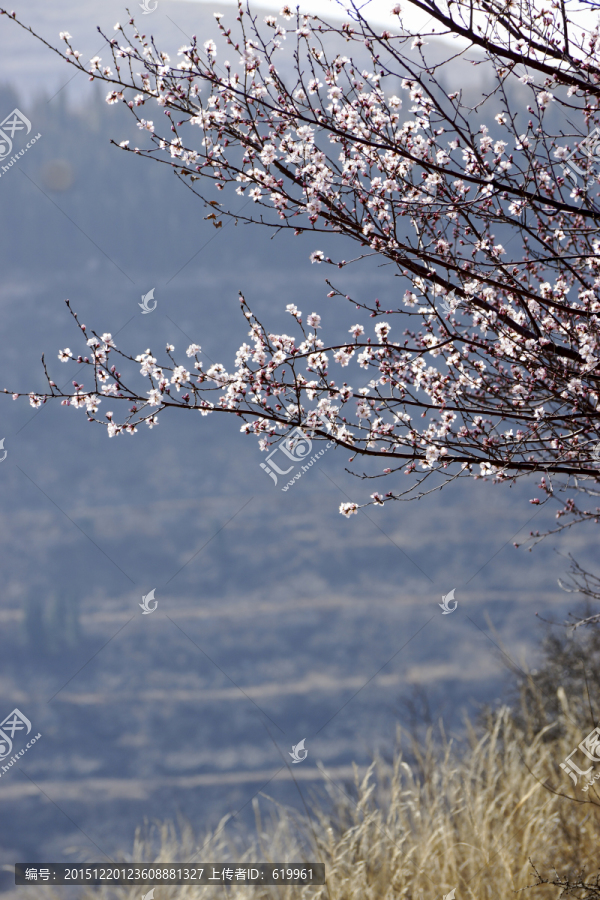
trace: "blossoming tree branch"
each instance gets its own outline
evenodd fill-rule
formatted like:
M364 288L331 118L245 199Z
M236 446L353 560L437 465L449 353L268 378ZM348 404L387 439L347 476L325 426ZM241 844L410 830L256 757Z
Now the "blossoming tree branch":
M71 309L83 347L59 351L61 362L86 364L88 375L65 394L47 367L48 392L29 395L33 407L52 400L85 410L90 421L105 423L110 437L154 426L173 409L240 416L242 432L257 435L264 451L299 426L375 464L365 475L387 485L362 503L414 497L458 477L490 477L499 482L539 473L541 500L560 499L555 531L599 516L599 508L586 506L597 494L600 274L598 184L584 140L593 140L600 95L598 29L586 31L569 19L569 7L558 0L538 8L532 2L408 0L407 6L430 16L429 32L411 33L397 4L393 30L374 27L356 6L337 24L284 7L278 16L258 17L241 4L227 16L215 12L215 35L182 47L174 61L130 21L107 36L108 56L85 62L68 32L61 33L64 61L109 86L107 103L126 105L140 128L140 146L114 141L121 150L173 167L178 178L204 202L217 228L226 216L265 228L311 234L311 261L329 268L329 311L322 316L288 305L289 333L274 333L254 316L249 301L239 296L249 335L232 360L206 367L195 343L182 354L169 344L163 353L117 347L110 334L89 330ZM351 268L374 256L389 266L391 302L353 297ZM358 249L352 260L329 257L319 246L329 234L353 239ZM473 67L468 96L456 84L456 65ZM121 375L119 369L138 362L140 378ZM234 212L238 195L251 200L244 213ZM346 340L327 338L341 323ZM348 516L362 504L344 503L340 510Z

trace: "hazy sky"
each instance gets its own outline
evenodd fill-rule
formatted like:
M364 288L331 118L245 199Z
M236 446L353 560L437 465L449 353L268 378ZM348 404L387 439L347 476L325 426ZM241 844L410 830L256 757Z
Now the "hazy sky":
M368 0L360 5L360 7L369 20L390 26L397 23L397 17L389 15L391 8L395 5L393 0ZM302 11L318 14L324 17L341 16L343 8L349 8L350 4L339 0L302 0L300 6ZM418 25L424 26L431 18L414 9L410 3L403 2L405 22L410 23L411 29ZM254 5L271 10L279 11L284 4L284 0L261 0ZM213 4L217 8L213 0L187 0L187 2L201 2L207 5ZM219 0L225 5L237 5L237 0ZM291 0L289 4L293 9L297 4L297 0Z
M359 5L365 15L373 22L377 22L389 26L397 23L397 18L390 15L390 10L395 4L395 0L367 0ZM302 10L307 12L320 14L322 17L340 15L342 8L348 8L351 4L346 0L303 0L300 4ZM567 0L567 8L570 18L586 30L592 30L598 18L597 14L580 0ZM407 0L402 1L404 23L411 31L431 27L431 18L417 9ZM283 0L261 0L259 6L278 11L284 5ZM236 5L238 0L220 0L226 5ZM187 2L201 2L210 4L214 0L187 0ZM542 7L542 0L532 0L532 5ZM288 3L293 9L297 4L297 0Z

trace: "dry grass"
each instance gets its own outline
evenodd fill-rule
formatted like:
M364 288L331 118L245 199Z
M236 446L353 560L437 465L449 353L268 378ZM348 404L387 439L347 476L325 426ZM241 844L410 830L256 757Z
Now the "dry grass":
M412 748L410 767L399 752L392 767L376 760L365 777L355 779L353 799L330 783L332 804L326 813L323 808L312 809L312 829L301 814L271 805L272 818L266 827L258 815L255 836L242 847L227 827L206 841L196 839L189 828L175 829L171 823L158 826L153 839L161 852L151 854L152 842L137 835L129 859L154 863L189 860L203 847L196 859L239 862L312 860L326 863L327 887L254 887L253 898L341 900L439 899L455 887L457 900L509 897L535 880L529 861L530 856L541 874L549 875L554 866L565 875L584 868L589 872L598 870L598 835L600 823L600 795L575 791L558 765L593 727L581 697L574 700L571 713L562 694L562 711L556 723L535 736L516 726L508 707L491 715L483 734L469 726L467 740L460 746L444 738L435 745L430 734L424 748ZM191 886L157 887L155 900L192 900L222 892L223 888ZM138 888L89 888L82 893L85 900L139 900L145 890ZM555 887L534 887L523 895L531 900L558 896ZM228 895L248 899L248 888L232 884ZM554 794L545 784L567 796Z

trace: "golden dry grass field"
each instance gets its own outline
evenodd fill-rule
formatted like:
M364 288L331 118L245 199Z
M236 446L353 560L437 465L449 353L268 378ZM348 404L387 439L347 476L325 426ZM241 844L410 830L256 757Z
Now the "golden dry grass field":
M171 886L155 888L155 900L195 900L226 891L228 896L288 900L312 897L324 900L424 900L441 898L455 888L456 900L506 900L536 881L532 862L543 878L574 877L583 869L589 877L597 873L599 858L600 797L594 787L587 793L574 786L558 766L592 728L587 697L568 698L562 688L558 688L559 717L536 734L531 730L543 699L534 692L520 706L518 719L507 705L488 715L485 724L467 726L467 737L462 745L446 739L440 723L437 741L431 731L422 747L410 746L411 766L398 751L392 765L376 759L366 774L356 774L354 793L332 788L330 808L312 806L310 822L305 815L269 804L268 798L255 801L256 832L244 842L225 822L217 835L193 835L189 827L157 822L143 838L141 829L122 858L154 864L194 859L240 862L308 860L325 862L327 885L318 887ZM83 892L84 900L139 900L149 889L138 887L91 887ZM530 900L559 896L560 888L548 884L523 891ZM578 896L590 898L598 894L583 891ZM49 891L47 897L60 897Z

